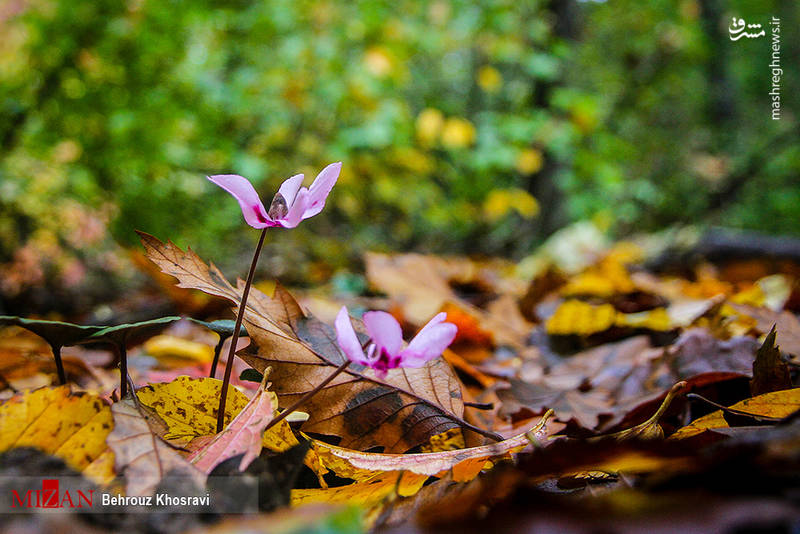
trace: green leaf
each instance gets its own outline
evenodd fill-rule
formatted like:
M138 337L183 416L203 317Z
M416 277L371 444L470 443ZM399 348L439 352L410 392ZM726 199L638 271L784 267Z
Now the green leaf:
M0 325L15 325L26 329L45 339L51 346L60 347L74 345L80 343L96 333L107 327L100 326L83 326L70 323L54 321L28 319L15 316L0 316Z
M130 344L137 344L157 334L169 324L182 319L178 316L169 316L151 320L128 324L124 324L105 328L98 331L86 339L81 342L85 343L106 342L125 348Z
M222 340L232 336L235 328L235 321L231 320L219 320L208 322L203 321L192 318L188 318L188 320L195 323L203 326L211 330L219 335ZM239 337L248 337L248 334L244 326L241 325Z
M255 382L260 383L263 379L263 374L256 370L251 368L243 370L239 378L241 380Z

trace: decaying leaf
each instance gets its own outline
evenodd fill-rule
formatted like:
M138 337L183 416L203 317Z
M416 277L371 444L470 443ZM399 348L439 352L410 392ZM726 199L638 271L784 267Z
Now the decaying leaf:
M769 392L790 389L792 384L788 365L782 360L779 348L775 346L776 331L774 326L758 350L753 365L753 378L750 383L751 393L754 396Z
M104 400L95 395L80 392L72 393L69 386L40 388L18 394L0 405L0 452L17 447L34 447L63 459L71 467L79 471L90 471L93 480L104 484L114 477L108 469L108 457L103 455L107 451L106 438L113 428L111 409Z
M114 420L114 429L108 436L106 440L115 457L115 466L117 473L124 474L126 482L126 494L134 496L151 495L166 475L186 477L192 480L201 488L206 479L201 472L190 464L179 452L163 441L152 429L164 425L156 416L136 400L129 397L113 404L111 408Z
M221 380L206 378L190 378L186 376L181 376L168 383L151 384L137 390L137 395L141 403L155 411L166 425L163 438L174 445L183 447L196 437L215 434L218 403L221 387ZM249 402L246 396L234 388L228 390L225 420L227 425Z
M243 454L238 470L243 471L260 454L262 447L262 435L265 428L274 417L277 409L277 398L275 394L266 390L266 375L262 380L258 391L250 401L222 432L217 434L211 441L190 455L189 460L196 467L208 475L218 464L229 458Z
M760 416L765 416L779 418L787 417L800 409L800 387L763 394L737 403L729 407L734 410ZM718 410L695 420L690 424L680 429L668 438L674 440L683 439L705 432L703 431L729 427L722 410Z

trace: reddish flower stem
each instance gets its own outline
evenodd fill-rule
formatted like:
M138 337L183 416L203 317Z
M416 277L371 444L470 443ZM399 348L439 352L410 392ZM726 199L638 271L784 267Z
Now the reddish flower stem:
M258 260L266 236L267 228L263 229L258 242L243 291L229 350L222 387L218 411L216 433L223 431L227 396L236 348L244 313Z

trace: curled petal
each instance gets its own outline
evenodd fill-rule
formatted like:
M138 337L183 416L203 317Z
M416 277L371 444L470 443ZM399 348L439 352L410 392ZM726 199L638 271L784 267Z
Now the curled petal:
M335 324L335 328L337 335L337 341L344 354L353 362L364 365L368 365L369 361L364 354L363 350L351 323L347 308L343 306L336 317Z
M289 178L282 183L278 191L284 198L288 207L292 206L295 200L297 194L300 189L304 178L304 174L298 174Z
M363 320L368 333L373 341L377 346L378 355L382 346L390 356L395 356L399 353L403 343L401 326L389 313L381 311L371 311L364 314Z
M270 220L257 192L249 181L244 177L237 175L216 175L214 176L207 176L209 180L224 189L234 197L238 202L242 211L245 221L251 226L255 228L263 228L277 225Z
M401 355L403 359L403 366L408 367L418 367L430 360L439 356L453 341L457 333L457 328L455 324L444 322L447 314L441 313L436 316L415 336Z
M304 219L311 217L321 212L325 205L325 201L335 184L339 176L342 166L342 162L336 162L328 165L319 173L310 187L309 192L309 203L303 216Z

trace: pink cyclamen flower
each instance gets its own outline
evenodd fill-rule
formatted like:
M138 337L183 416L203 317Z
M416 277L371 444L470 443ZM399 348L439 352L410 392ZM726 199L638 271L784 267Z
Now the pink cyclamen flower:
M301 187L304 178L303 174L295 175L284 181L275 195L267 211L250 181L240 175L222 175L208 176L208 179L228 192L239 202L245 221L252 227L260 229L274 227L294 228L303 220L318 214L323 209L326 199L337 181L342 165L339 161L325 167L315 179L310 188Z
M451 344L457 333L457 326L451 323L445 322L446 312L439 313L425 325L404 349L401 327L397 320L388 313L381 311L371 311L364 314L363 321L370 338L370 343L365 354L354 330L346 307L342 307L335 321L338 344L346 356L353 362L367 366L375 370L378 377L382 379L388 370L399 367L421 367L428 361L439 356Z

